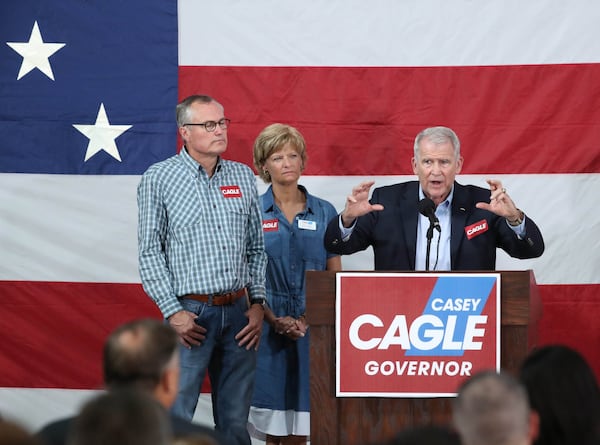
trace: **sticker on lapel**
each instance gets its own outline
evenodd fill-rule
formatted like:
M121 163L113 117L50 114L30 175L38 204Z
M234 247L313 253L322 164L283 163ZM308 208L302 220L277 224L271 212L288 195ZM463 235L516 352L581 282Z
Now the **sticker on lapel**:
M476 236L480 235L488 230L488 225L487 221L484 219L465 227L464 229L467 236L469 240Z
M263 220L262 223L263 231L265 232L278 231L278 219L270 219L268 220Z
M220 186L220 189L222 193L225 198L238 198L242 197L241 188L237 185L230 185L228 186Z
M317 230L316 221L305 220L299 219L298 222L298 226L300 229L316 231Z

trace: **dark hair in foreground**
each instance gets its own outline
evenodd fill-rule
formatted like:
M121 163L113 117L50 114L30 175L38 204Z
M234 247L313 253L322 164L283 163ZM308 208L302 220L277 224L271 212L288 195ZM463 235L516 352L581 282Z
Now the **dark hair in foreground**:
M118 326L109 336L105 343L103 363L105 385L111 389L123 387L135 387L139 389L151 390L155 388L164 372L172 361L178 350L178 338L176 333L171 327L156 319L147 318L131 321Z
M166 410L148 394L134 390L120 390L103 393L86 403L72 424L67 441L67 445L168 445L172 439L169 419Z
M520 367L519 376L527 390L532 408L540 415L540 430L535 445L600 445L600 390L593 371L582 355L573 349L563 345L548 345L535 350L528 355Z
M391 439L380 445L460 445L460 439L457 433L449 427L442 425L421 425L407 428L399 432Z
M32 434L20 424L9 420L4 420L0 417L0 445L41 445L40 440Z

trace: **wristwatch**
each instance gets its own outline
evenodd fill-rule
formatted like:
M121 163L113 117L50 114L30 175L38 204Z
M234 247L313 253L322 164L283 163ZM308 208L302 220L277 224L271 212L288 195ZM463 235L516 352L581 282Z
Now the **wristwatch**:
M517 219L513 220L509 220L507 217L508 224L514 227L519 226L522 222L524 218L524 213L522 210L518 209L517 210L519 211L519 215Z
M266 305L266 299L261 297L257 297L259 298L251 298L250 301L250 305L254 305L257 304L261 306L264 309Z

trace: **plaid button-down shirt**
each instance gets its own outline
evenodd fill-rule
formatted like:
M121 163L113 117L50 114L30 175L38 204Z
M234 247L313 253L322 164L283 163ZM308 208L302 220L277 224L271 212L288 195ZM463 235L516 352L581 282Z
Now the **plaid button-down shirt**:
M265 253L260 210L255 176L249 167L241 163L219 159L214 175L210 179L203 169L183 148L179 154L151 166L144 174L138 187L138 246L140 275L145 292L155 301L165 318L183 309L177 298L187 294L209 294L227 292L247 287L250 298L266 297L264 284L267 257Z

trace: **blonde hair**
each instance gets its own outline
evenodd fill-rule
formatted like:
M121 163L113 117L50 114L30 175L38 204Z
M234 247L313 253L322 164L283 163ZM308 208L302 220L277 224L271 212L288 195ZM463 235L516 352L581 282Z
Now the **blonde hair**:
M295 128L289 125L278 123L274 123L264 128L255 140L253 150L253 157L254 165L259 175L265 183L271 183L271 176L263 169L267 159L271 154L280 150L287 144L290 144L301 157L303 169L307 160L306 149L306 143L301 133Z

